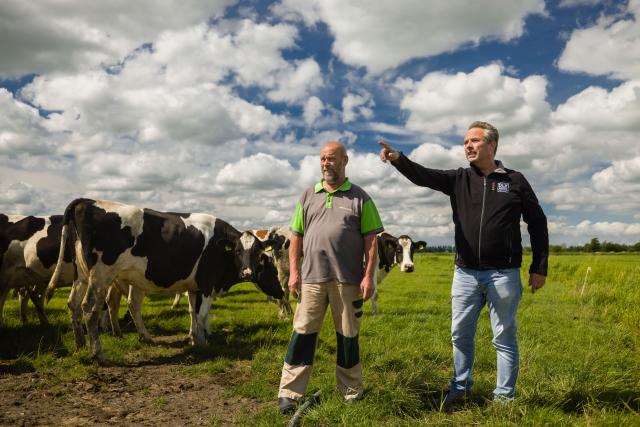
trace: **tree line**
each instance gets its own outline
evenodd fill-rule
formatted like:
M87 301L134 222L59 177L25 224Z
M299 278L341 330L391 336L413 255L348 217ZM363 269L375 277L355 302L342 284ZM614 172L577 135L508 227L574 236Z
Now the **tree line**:
M559 245L550 245L550 252L554 253L563 252L640 252L640 242L636 242L635 244L628 244L605 241L600 242L598 238L594 237L587 244L575 246Z
M550 245L549 249L551 253L572 252L585 252L589 253L600 252L640 252L640 242L633 244L628 244L605 241L600 242L599 238L595 237L588 242L582 245L568 245L564 244L558 245ZM437 252L455 252L455 246L447 245L439 245L437 246L428 246L421 252L426 252L430 253ZM524 252L531 252L531 247L524 247Z

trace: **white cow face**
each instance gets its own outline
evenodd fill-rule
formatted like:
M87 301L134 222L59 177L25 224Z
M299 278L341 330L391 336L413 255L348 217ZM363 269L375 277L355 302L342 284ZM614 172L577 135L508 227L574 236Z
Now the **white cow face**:
M416 250L420 250L426 247L426 242L423 241L413 242L409 236L403 235L398 238L398 245L396 251L396 259L400 266L400 270L403 272L413 272L414 270L413 256Z

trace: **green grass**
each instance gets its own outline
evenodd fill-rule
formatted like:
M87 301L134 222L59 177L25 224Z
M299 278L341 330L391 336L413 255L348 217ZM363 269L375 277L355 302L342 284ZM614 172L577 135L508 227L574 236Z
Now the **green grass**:
M380 315L373 316L367 303L361 330L361 353L366 391L365 400L346 406L335 389L335 334L329 312L321 331L309 393L322 389L322 401L304 416L303 425L409 426L418 425L640 425L640 255L552 255L547 285L535 295L527 288L518 313L521 361L517 400L504 406L489 402L495 383L495 356L487 311L482 312L477 338L474 390L468 402L451 413L441 411L436 402L446 390L452 370L450 334L450 293L453 259L449 254L416 255L416 274L402 274L395 268L382 284L379 295ZM185 301L179 310L170 310L171 298L152 297L144 302L143 316L151 336L161 338L156 346L139 343L134 328L124 328L124 339L101 335L107 358L118 363L180 363L183 376L221 376L230 396L242 396L273 403L256 414L240 413L233 420L240 425L285 425L287 418L279 414L275 405L280 372L291 331L290 323L277 320L277 306L269 303L250 283L235 286L227 297L214 301L211 316L213 335L204 349L191 348L185 339L190 325ZM0 368L14 373L40 371L48 374L49 380L64 371L66 378L84 378L96 371L87 350L76 351L65 301L69 289L59 289L48 307L51 326L41 327L33 314L27 327L19 324L17 301L9 299L4 310L7 327L0 332ZM178 335L173 341L161 339ZM212 426L222 421L211 419ZM164 403L154 402L160 410Z

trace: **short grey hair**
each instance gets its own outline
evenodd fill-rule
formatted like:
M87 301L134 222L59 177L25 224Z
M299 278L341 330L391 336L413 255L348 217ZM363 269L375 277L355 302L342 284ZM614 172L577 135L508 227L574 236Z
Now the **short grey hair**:
M499 139L499 133L497 129L492 125L487 122L479 121L475 121L469 125L468 130L474 128L479 128L483 129L484 133L484 141L488 143L495 142L495 151L497 152L498 143Z

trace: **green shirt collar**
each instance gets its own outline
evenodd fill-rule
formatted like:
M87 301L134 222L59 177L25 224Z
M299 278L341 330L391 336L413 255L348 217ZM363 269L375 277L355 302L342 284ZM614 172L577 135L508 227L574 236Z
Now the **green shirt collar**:
M335 190L335 192L340 191L347 191L351 189L351 185L352 185L347 177L344 182L340 187ZM317 193L322 191L329 192L323 187L323 183L324 179L321 179L315 186L315 193Z

